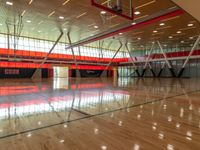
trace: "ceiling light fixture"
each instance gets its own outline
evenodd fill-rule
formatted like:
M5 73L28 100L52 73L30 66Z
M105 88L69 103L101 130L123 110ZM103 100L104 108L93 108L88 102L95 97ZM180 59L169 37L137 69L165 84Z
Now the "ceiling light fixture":
M106 11L101 11L100 13L103 15L107 14L106 13Z
M87 12L85 12L81 14L76 17L77 19L87 14Z
M159 31L154 30L153 33L157 33Z
M67 4L70 0L65 0L67 1L63 2L62 6L63 4L63 6Z
M170 36L168 37L171 39L174 37Z
M135 21L134 23L133 21L132 25L136 25Z
M177 31L177 34L180 34L181 32L182 31Z
M122 35L124 33L119 33L119 35Z
M194 39L194 37L189 37L189 39Z
M95 29L99 28L99 27L95 25L94 27Z
M133 13L136 15L140 15L142 13L138 11L137 11Z
M34 0L30 0L29 3L29 5L31 5L33 1Z
M28 23L31 23L31 21L29 20L25 21Z
M193 24L191 23L186 26L190 27L194 25Z
M13 2L7 1L6 4L12 6L13 4Z
M140 36L139 38L136 39L141 40Z
M165 25L165 23L161 23L158 25L163 26Z
M63 16L59 16L59 19L63 20L65 18Z
M52 11L48 16L48 17L52 16L55 12L56 11Z

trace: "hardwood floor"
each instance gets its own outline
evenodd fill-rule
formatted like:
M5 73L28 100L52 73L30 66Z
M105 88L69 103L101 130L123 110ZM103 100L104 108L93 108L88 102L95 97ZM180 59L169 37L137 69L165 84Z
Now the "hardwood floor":
M183 150L200 150L200 79L153 79L149 78L141 79L133 79L125 78L116 80L108 79L62 79L35 81L27 80L0 80L0 150L82 150L138 150L142 149L149 150L163 149L170 150L178 149Z

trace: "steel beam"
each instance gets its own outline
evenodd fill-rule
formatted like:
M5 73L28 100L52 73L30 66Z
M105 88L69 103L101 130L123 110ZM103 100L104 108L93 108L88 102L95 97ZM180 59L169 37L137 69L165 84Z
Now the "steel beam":
M143 77L146 71L147 65L149 65L151 71L154 77L155 75L155 74L149 62L151 56L155 43L153 43L151 47L150 52L147 59L146 60L143 70L141 77L142 76Z
M37 74L39 68L40 69L41 69L44 63L45 63L49 56L52 52L57 44L59 42L63 35L63 34L62 30L61 33L56 41L52 47L49 51L48 53L42 61L39 66L40 67L36 69L32 77L33 79L36 74Z
M158 77L160 77L163 70L166 64L165 62L164 62L157 76Z
M175 73L168 59L166 54L163 49L159 41L156 42L158 43L160 50L161 50L164 57L166 63L173 77L176 77Z
M116 51L114 55L107 66L106 67L103 71L101 75L101 76L104 75L105 71L108 70L109 66L111 65L114 59L118 53L121 49L123 45L121 41L120 42L120 46L117 51Z
M187 64L190 58L193 54L195 50L195 49L199 43L200 39L200 35L199 35L192 48L184 63L180 71L179 72L178 77L181 77L185 69L185 67Z
M140 74L138 69L134 61L130 51L128 47L128 43L125 44L125 45L127 52L128 52L131 59L132 64L135 70L137 75L138 75L139 78L140 76Z
M43 60L40 65L40 69L44 63L45 63L49 56L51 54L55 47L58 43L62 37L63 36L63 32L61 32L61 33L52 47L49 51L48 53Z
M71 49L73 57L73 59L75 63L76 68L76 72L77 74L78 65L76 59L76 58L73 47ZM70 32L67 33L68 40L70 45L72 44L70 36Z

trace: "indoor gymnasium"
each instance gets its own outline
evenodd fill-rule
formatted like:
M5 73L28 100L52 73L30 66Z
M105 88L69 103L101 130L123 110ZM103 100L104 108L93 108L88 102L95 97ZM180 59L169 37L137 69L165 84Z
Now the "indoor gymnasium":
M200 6L200 0L0 0L0 150L200 150Z

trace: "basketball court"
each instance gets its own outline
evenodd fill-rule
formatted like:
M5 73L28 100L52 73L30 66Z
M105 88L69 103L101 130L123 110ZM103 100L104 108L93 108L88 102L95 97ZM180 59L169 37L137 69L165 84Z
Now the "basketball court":
M200 145L200 18L199 1L173 0L55 0L0 0L0 107L0 150L144 150L174 150L178 149L185 150L200 150Z

